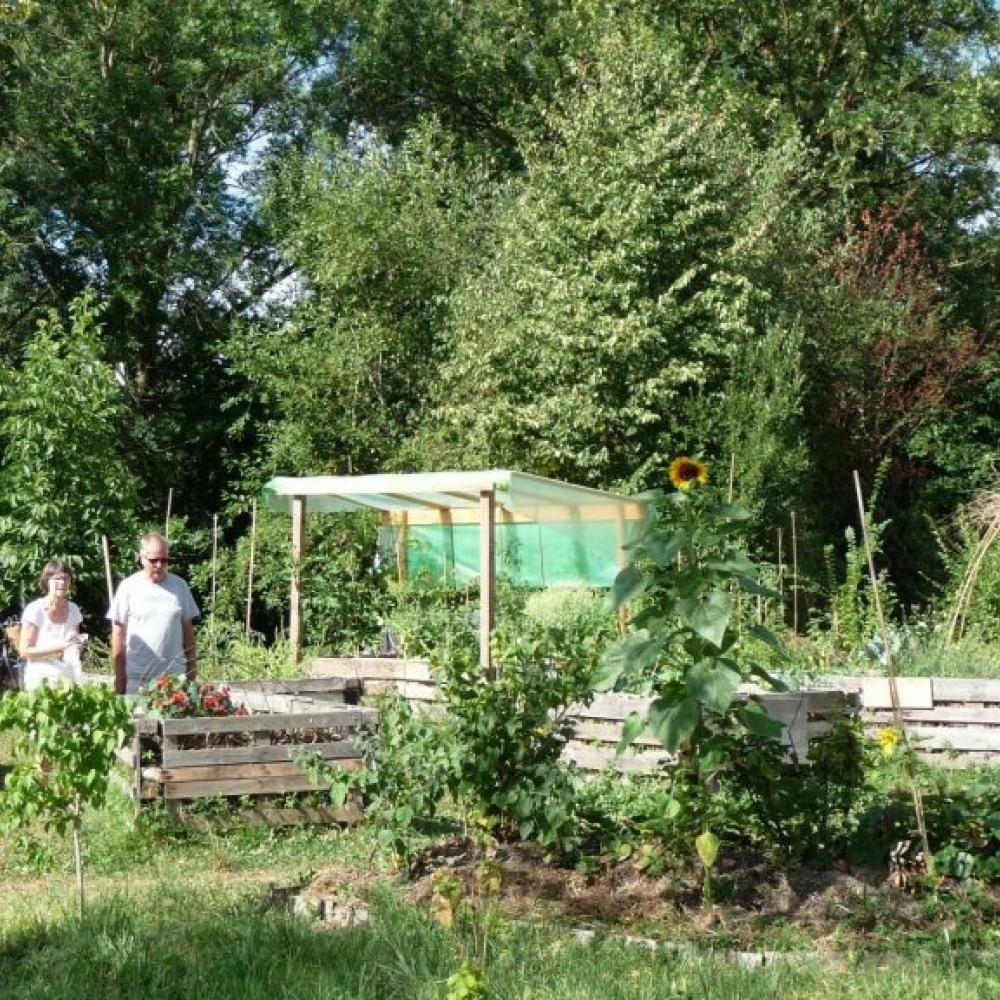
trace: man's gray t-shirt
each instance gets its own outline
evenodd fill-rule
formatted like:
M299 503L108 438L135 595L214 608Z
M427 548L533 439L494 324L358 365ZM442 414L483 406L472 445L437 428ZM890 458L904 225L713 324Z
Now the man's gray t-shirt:
M184 673L186 669L183 641L182 621L195 619L200 613L186 582L179 577L168 573L162 583L154 583L141 570L122 582L115 594L107 617L114 623L125 626L126 678L129 691L136 691L138 686L148 684L164 673Z

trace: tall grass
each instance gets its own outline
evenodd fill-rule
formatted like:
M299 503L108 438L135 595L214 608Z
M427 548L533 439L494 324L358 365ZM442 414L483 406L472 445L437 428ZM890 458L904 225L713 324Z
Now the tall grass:
M446 995L445 982L460 964L465 942L386 890L373 896L371 923L345 931L264 908L258 895L161 884L157 889L106 899L79 921L68 910L14 922L0 917L0 995L11 1000L105 998L242 998L248 1000L439 998ZM980 998L1000 995L1000 959L974 964L940 957L890 958L879 964L842 959L796 963L779 962L759 970L746 970L721 957L652 953L615 940L585 946L545 929L501 924L485 956L485 996L499 1000L530 997L557 1000L649 1000L673 997L768 999L776 995L823 998Z

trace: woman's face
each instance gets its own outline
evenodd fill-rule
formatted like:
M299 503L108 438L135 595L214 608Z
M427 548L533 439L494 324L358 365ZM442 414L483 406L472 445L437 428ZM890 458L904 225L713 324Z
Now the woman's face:
M68 574L61 572L57 572L48 578L48 593L50 597L66 597L70 591L72 582L71 578Z

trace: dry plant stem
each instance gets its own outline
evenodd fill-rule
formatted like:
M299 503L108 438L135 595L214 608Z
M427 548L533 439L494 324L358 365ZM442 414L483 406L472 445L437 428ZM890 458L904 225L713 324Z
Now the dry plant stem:
M84 896L84 889L82 857L79 828L81 804L78 796L75 803L76 816L74 817L72 837L78 896L79 916L83 920L85 903Z
M1000 514L999 512L980 541L968 570L965 575L956 597L955 606L950 617L945 634L945 644L957 641L964 629L965 617L974 587L985 558L1000 533Z
M728 502L732 504L734 495L735 475L735 453L731 453L731 457L728 490Z
M921 791L917 782L909 736L904 724L898 690L896 665L884 617L868 528L868 520L858 473L856 469L853 474L863 537L879 633L885 655L887 676L894 722L900 734L904 751L905 768L910 784L910 789L923 853L927 867L928 874L933 875L933 857L930 850Z
M171 486L168 491L166 510L164 536L167 541L169 541L169 525L172 511L173 489Z

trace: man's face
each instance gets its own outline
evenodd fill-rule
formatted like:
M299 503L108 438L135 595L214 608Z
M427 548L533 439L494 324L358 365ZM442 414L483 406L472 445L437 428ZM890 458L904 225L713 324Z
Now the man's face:
M160 542L155 541L145 544L141 554L144 573L151 580L158 583L164 580L168 571L169 554L167 547Z

